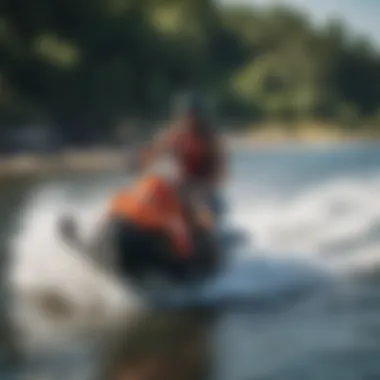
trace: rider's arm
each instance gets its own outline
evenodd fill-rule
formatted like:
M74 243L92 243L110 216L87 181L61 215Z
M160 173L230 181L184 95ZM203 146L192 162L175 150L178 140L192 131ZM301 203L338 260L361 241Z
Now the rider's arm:
M194 205L197 213L197 218L199 223L201 227L205 228L208 231L212 231L214 226L214 219L211 211L207 205L202 201L198 200L196 204Z
M171 140L171 130L165 130L159 132L154 139L152 143L148 144L141 149L139 153L139 164L142 169L147 166L158 156L166 152L170 148Z
M209 184L211 187L218 186L223 183L225 179L227 174L226 155L225 147L220 138L215 137L214 144L215 166L213 174L210 178Z

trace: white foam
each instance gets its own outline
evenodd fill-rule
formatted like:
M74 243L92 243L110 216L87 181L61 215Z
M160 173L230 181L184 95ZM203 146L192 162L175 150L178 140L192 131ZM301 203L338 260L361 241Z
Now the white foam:
M55 231L57 219L62 213L74 208L81 225L85 227L83 233L87 234L94 230L104 205L99 200L86 200L87 206L83 202L69 205L62 192L54 188L35 194L25 211L20 217L19 232L14 238L11 248L14 259L10 275L16 297L15 317L20 328L31 341L37 340L41 342L51 340L53 336L58 340L65 340L76 335L79 331L92 333L99 328L110 326L115 320L124 316L132 315L143 307L141 300L132 290L122 286L90 263L73 252L60 240ZM71 313L70 319L50 318L37 301L52 294L60 297L68 302Z
M267 250L276 256L296 255L338 269L354 270L358 266L368 265L372 266L380 263L380 256L371 252L380 251L380 175L369 178L338 178L303 192L286 200L278 200L275 192L270 192L265 195L256 196L252 190L248 199L243 199L237 196L236 191L230 196L236 201L232 217L236 223L249 230L255 244L258 248ZM379 231L378 241L368 242L367 237L376 227Z

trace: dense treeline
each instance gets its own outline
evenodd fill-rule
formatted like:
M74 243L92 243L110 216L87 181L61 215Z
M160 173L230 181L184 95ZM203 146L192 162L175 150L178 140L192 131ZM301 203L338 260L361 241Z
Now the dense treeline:
M380 55L366 40L349 38L343 26L338 23L331 23L317 30L303 15L284 9L273 9L265 12L249 8L222 8L209 0L4 0L0 4L0 125L2 130L25 123L42 123L50 125L72 140L110 134L119 123L130 117L156 118L164 116L168 109L168 101L172 95L184 88L191 87L203 88L213 102L220 116L244 118L248 120L305 120L318 119L336 122L350 129L362 124L375 126L380 117Z

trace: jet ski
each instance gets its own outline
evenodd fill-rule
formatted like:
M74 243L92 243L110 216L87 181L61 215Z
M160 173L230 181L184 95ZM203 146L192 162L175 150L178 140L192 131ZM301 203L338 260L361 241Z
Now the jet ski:
M84 257L103 269L117 273L117 266L112 256L116 256L112 251L112 243L109 238L110 231L106 230L108 226L101 226L93 235L90 239L84 239L81 235L81 228L74 215L64 215L59 218L57 225L57 230L58 234L65 244L69 245L78 255ZM203 260L209 256L209 252L213 251L208 246L210 238L217 244L219 253L221 256L220 263L224 262L227 254L232 251L245 242L246 236L240 231L232 229L230 225L222 224L222 215L220 212L215 219L214 231L211 232L212 236L207 236L210 232L205 233L200 230L194 238L198 245L203 245L202 250L202 255L199 255L199 260L194 260L194 266L203 267L207 267L208 263Z

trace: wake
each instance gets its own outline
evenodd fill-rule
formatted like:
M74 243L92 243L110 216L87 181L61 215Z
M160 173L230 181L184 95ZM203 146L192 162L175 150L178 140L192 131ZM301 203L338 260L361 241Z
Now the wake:
M247 232L250 239L239 251L233 252L228 270L212 281L199 296L198 301L219 303L238 298L264 299L285 297L298 289L304 289L328 283L328 278L372 268L380 264L380 200L378 196L380 189L380 179L373 176L365 180L351 177L326 182L310 190L304 190L285 199L273 190L256 196L254 191L237 186L228 190L227 196L233 206L228 219L230 224L227 228L237 228ZM62 213L73 212L77 217L84 236L89 238L99 222L107 197L112 191L113 184L96 189L92 196L74 198L69 186L55 185L38 189L30 199L28 205L19 216L19 225L12 241L13 268L11 278L18 300L15 314L20 325L30 329L24 334L47 340L54 338L58 340L86 330L90 333L106 325L111 326L120 315L134 315L135 311L144 308L140 297L131 289L119 283L69 249L56 235L55 228L57 219ZM43 315L38 299L47 289L56 291L71 307L70 318L59 319ZM61 331L60 337L56 337L56 331Z

